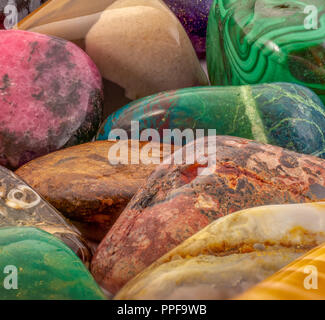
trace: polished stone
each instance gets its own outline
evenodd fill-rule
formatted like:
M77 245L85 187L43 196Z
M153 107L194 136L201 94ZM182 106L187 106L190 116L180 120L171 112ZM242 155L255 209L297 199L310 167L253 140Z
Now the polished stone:
M190 38L199 58L204 58L206 50L206 37L207 25L210 7L213 0L163 0L175 14L178 18L187 32Z
M194 149L194 144L190 143L180 151L175 152L172 159L176 160L183 157L182 164L164 164L159 166L133 198L97 249L91 264L91 270L97 281L110 292L115 293L132 278L159 258L216 219L240 210L262 205L313 202L325 199L325 160L313 156L294 153L285 149L237 137L214 136L196 141L197 146L193 163L191 159Z
M96 133L101 122L103 109L102 84L100 74L95 65L87 55L75 45L64 40L36 33L14 30L0 31L0 107L1 111L0 122L0 164L9 168L15 169L27 162L35 158L64 147L90 141Z
M279 81L302 84L315 91L325 103L325 71L324 67L325 59L325 2L321 0L294 0L290 1L276 0L214 0L210 14L207 35L207 58L210 80L213 85L231 85L265 83Z
M237 212L213 222L208 226L188 239L158 260L136 277L127 283L114 299L133 300L144 300L148 299L161 300L176 300L227 299L232 298L270 276L288 264L314 247L321 244L325 241L325 202L320 203L270 206L253 208ZM298 283L303 287L304 280Z
M177 140L171 141L171 135L166 133L165 129L178 129L185 133L185 129L204 129L206 137L209 133L207 129L216 129L216 135L225 135L241 137L283 147L296 152L314 155L325 158L325 107L316 94L304 87L287 83L274 83L261 85L230 87L209 87L189 88L161 93L132 102L109 116L100 129L97 140L106 140L113 129L122 129L126 130L130 139L132 133L131 121L138 121L140 133L149 128L158 130L161 141L166 143L185 144L190 140ZM192 139L196 138L194 133Z
M323 244L317 248L312 250L287 266L273 276L262 282L235 299L242 300L325 300L325 272L324 268L325 252L325 248Z
M114 165L112 161L115 153L109 154L110 150L117 147L117 142L109 141L98 141L68 148L36 159L19 168L16 173L56 208L79 227L85 237L94 241L101 241L131 199L158 164L163 161L165 149L158 143L159 153L145 149L151 146L144 142L140 143L139 149L129 141L127 147L128 153L125 157L125 164ZM142 158L138 163L130 163L134 154Z
M159 0L97 0L89 2L88 0L58 0L50 2L40 10L18 25L20 29L33 31L61 37L74 42L83 48L90 56L98 66L104 78L124 89L126 97L132 100L162 91L208 84L208 80L199 62L190 40L180 22L165 4Z
M66 245L56 238L46 232L35 228L25 227L17 228L4 228L0 229L0 269L5 271L2 275L3 285L0 286L0 300L105 300L104 295L88 271L79 259Z
M88 266L92 255L87 245L81 236L79 231L64 219L62 215L48 203L42 199L40 195L16 175L7 169L0 166L0 229L5 227L26 226L35 227L46 231L52 234L67 244L80 258Z

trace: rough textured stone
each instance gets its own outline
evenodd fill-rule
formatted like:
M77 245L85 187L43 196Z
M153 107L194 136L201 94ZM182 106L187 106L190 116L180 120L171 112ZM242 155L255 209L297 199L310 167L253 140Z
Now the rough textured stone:
M325 202L311 204L283 205L259 207L237 212L213 222L208 226L159 259L124 286L114 299L139 299L143 300L150 299L158 300L191 299L229 299L239 294L268 277L301 255L325 241ZM298 283L303 287L304 280Z
M325 71L324 67L325 59L325 13L325 2L321 0L293 0L289 1L277 0L214 0L210 13L207 35L207 60L210 79L212 84L219 85L229 85L264 83L279 81L302 84L313 90L325 101Z
M87 265L89 264L91 257L90 251L81 236L79 231L67 222L59 212L46 202L31 188L23 181L13 173L7 169L0 166L0 228L6 227L23 226L37 227L46 231L57 237L68 245L82 260Z
M287 83L276 83L259 85L231 87L210 87L190 88L160 93L131 103L109 116L100 129L97 140L106 140L113 129L125 129L131 138L131 121L138 121L140 132L148 128L159 130L161 142L171 143L170 134L164 134L164 129L181 129L184 133L186 129L204 129L207 137L209 129L215 129L217 135L228 135L246 138L283 147L300 153L311 154L321 157L325 157L325 107L316 94L304 87ZM181 139L179 141L175 140L174 144L189 142Z
M163 0L175 14L183 25L189 36L196 51L199 58L204 58L206 49L206 34L209 11L213 0Z
M16 174L22 178L63 214L70 219L83 223L78 225L85 236L95 241L100 241L102 239L136 192L146 180L152 171L156 168L157 164L145 164L141 162L137 164L131 164L131 156L133 152L144 155L143 160L163 162L163 146L157 145L161 150L160 155L151 151L150 155L143 153L148 143L140 142L139 152L135 146L128 142L128 164L112 165L107 154L112 146L116 146L117 142L109 141L98 141L68 148L31 161L16 171Z
M100 74L95 65L87 55L75 45L64 40L30 32L14 30L0 31L0 106L1 110L0 123L0 164L10 168L16 168L34 158L59 149L63 147L90 141L96 133L102 118L102 84Z
M0 292L1 300L102 300L106 298L90 274L76 255L63 243L56 238L46 232L34 228L24 227L18 228L0 228L0 269L5 271L7 266L11 266L8 270L8 274L3 274L4 278L17 276L17 289L7 289L4 285L0 286ZM9 284L15 286L15 282L11 280ZM16 267L16 271L13 271L12 267Z
M109 0L103 1L96 0L91 2L79 0L59 0L50 3L19 25L20 29L28 30L61 37L76 43L87 52L97 65L103 77L124 89L126 98L135 99L166 90L209 84L207 78L199 62L190 40L181 24L168 7L161 0Z
M205 153L199 152L194 164L185 164L185 157L182 165L166 164L159 166L133 198L101 243L92 261L91 270L97 281L114 294L129 280L153 262L216 219L240 210L261 205L312 202L325 199L325 160L313 156L298 154L281 148L263 144L241 138L218 136L199 141L195 144L205 143ZM193 144L189 144L181 150L187 149L186 159L190 157ZM215 167L206 168L209 160L216 163ZM172 155L174 159L179 158L179 150ZM215 153L212 149L213 143L217 144ZM205 168L204 172L199 171L200 168ZM211 145L210 151L206 145Z

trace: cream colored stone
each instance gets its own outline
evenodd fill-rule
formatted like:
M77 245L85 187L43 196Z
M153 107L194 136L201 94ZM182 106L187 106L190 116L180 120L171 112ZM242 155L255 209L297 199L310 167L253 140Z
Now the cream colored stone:
M240 211L219 219L208 226L159 259L149 267L126 284L114 299L220 299L231 298L263 280L311 249L325 241L325 202L320 203L289 205L265 206Z
M166 90L195 86L208 85L208 80L200 64L190 41L184 29L176 17L161 0L56 0L50 2L18 24L17 28L64 38L74 42L86 51L96 63L105 79L116 84L125 90L125 96L130 99L135 99Z
M100 18L86 35L86 51L99 67L103 77L117 84L126 90L126 96L131 99L135 99L166 90L209 84L201 67L191 43L185 31L177 19L169 9L158 0L117 0L108 9L103 12Z

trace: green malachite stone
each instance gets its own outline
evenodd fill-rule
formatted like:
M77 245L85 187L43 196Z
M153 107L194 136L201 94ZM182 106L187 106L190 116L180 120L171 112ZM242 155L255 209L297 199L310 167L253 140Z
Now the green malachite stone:
M45 300L54 299L63 300L67 299L76 300L90 300L105 299L104 295L88 271L84 266L79 258L62 242L55 237L44 231L35 228L25 227L17 227L13 228L0 228L0 300L33 300ZM14 266L17 270L17 289L12 288L15 284L11 277L15 277L15 272L5 272L7 266Z
M325 96L325 0L320 0L214 0L210 12L207 35L207 60L210 79L213 85L231 85L265 83L279 81L295 83L307 86L318 94L324 103Z
M113 129L125 129L128 133L128 137L132 139L131 130L131 121L139 121L140 134L145 129L150 128L158 130L161 138L161 142L168 142L161 137L170 138L170 135L163 135L164 129L205 129L205 135L209 135L207 129L216 129L216 134L234 136L250 139L283 147L300 153L311 154L325 158L325 108L318 96L308 89L298 85L286 83L273 83L260 85L229 87L201 87L165 92L130 103L110 116L102 126L97 138L99 140L106 140Z

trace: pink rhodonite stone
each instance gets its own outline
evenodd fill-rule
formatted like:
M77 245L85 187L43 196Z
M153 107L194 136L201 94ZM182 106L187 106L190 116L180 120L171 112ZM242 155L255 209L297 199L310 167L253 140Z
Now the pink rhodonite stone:
M100 74L92 60L77 46L62 39L30 32L14 30L0 31L0 164L9 168L14 169L34 158L59 149L63 147L90 141L96 133L102 119L103 105L102 80Z

